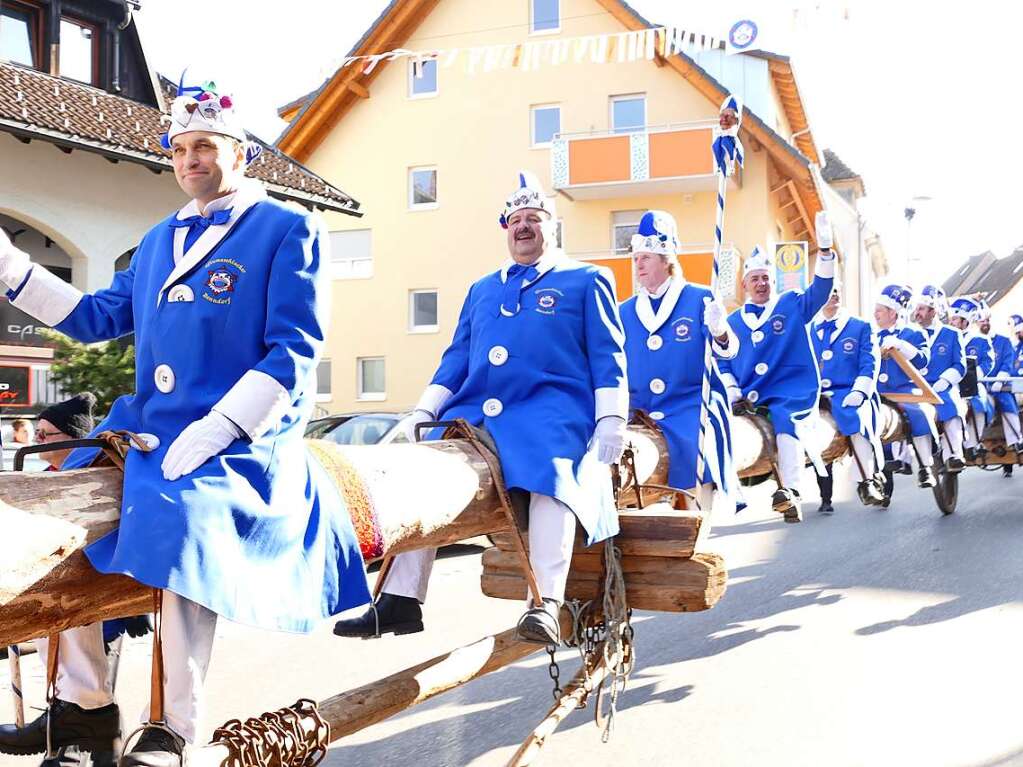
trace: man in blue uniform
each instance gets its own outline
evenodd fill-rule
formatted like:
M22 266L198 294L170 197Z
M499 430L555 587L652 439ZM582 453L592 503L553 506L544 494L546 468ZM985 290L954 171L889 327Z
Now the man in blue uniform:
M773 283L774 264L757 246L744 263L742 286L748 301L729 316L729 323L739 339L739 353L734 359L720 361L722 376L733 402L743 398L754 406L767 408L776 436L777 467L781 485L772 498L773 509L784 514L786 522L801 522L801 499L798 487L806 452L799 439L816 415L820 390L820 379L807 327L830 296L835 268L835 256L831 248L831 230L825 219L819 219L817 239L822 248L816 260L815 276L807 291L788 291L774 296Z
M117 273L110 288L87 296L40 267L0 235L0 280L9 287L12 304L58 330L87 343L135 333L136 392L117 400L97 430L127 430L139 434L150 450L132 449L127 454L120 527L87 548L86 554L99 572L124 574L154 588L163 605L164 726L147 726L122 763L128 767L179 767L185 744L194 741L204 695L203 687L218 616L257 627L308 632L325 617L370 601L358 543L344 504L325 473L307 458L302 436L315 396L315 373L329 317L329 261L323 229L312 216L269 200L260 185L244 178L246 161L254 157L228 98L208 85L178 90L166 138L179 185L192 201L145 234L127 270ZM56 698L47 713L26 727L0 726L0 752L35 753L45 749L48 730L54 747L77 745L87 750L118 733L118 710L111 694L99 623L61 633ZM65 469L88 464L95 451L75 451L64 464Z
M877 342L870 324L859 318L850 316L841 304L841 290L837 280L831 296L813 324L811 337L821 376L821 390L840 433L849 437L858 478L857 493L863 505L880 505L883 499L884 478L877 471L881 458L880 442L876 433L877 419L876 384L880 360ZM817 475L821 494L821 504L818 511L825 514L833 514L833 466L829 463L826 476Z
M1010 316L1009 320L1013 333L1013 349L1014 353L1013 376L1023 376L1023 315L1014 314Z
M732 359L738 351L738 340L726 320L726 311L708 287L687 282L676 257L680 247L675 220L665 211L647 211L641 219L637 233L632 238L631 249L639 287L637 295L621 304L621 316L625 331L625 347L629 373L630 411L643 411L658 424L665 437L670 455L669 485L692 492L702 510L709 511L714 487L727 497L735 489L737 481L731 462L730 407L716 364L711 362L711 394L705 450L706 460L703 477L696 477L699 432L706 343L710 343L716 358Z
M608 465L619 462L623 446L628 400L622 330L611 272L570 258L555 247L556 221L553 205L532 173L522 172L499 221L506 230L510 261L470 286L452 340L434 376L404 426L412 440L418 423L461 418L487 431L495 442L507 488L528 495L529 557L544 603L531 606L518 624L519 636L527 641L560 642L558 616L564 595L578 519L590 545L617 533L618 525ZM435 549L401 554L394 559L376 606L361 616L336 623L335 635L367 637L385 633L411 633L423 629L420 604L424 602Z
M944 324L943 318L947 313L947 299L942 288L932 285L925 285L917 296L915 302L914 319L927 337L930 348L930 358L925 370L921 371L934 391L943 400L936 408L936 417L941 431L941 450L946 469L955 474L965 468L963 448L965 404L959 392L959 384L966 372L965 350L960 331L949 325Z
M878 381L879 394L894 393L913 393L914 383L890 355L890 350L896 350L923 375L930 359L930 348L928 338L924 332L906 319L912 301L912 291L904 285L889 284L881 292L876 303L874 314L882 356L882 361ZM936 435L934 407L927 403L897 403L909 423L912 444L919 463L918 479L920 487L934 487L936 480L933 468L932 440Z
M993 369L995 361L993 349L989 339L980 334L974 326L978 320L981 309L979 302L967 297L961 297L951 300L949 308L950 323L961 332L966 357L974 361L977 378L987 377ZM994 414L994 406L985 383L977 382L977 392L968 399L967 428L964 438L965 456L968 460L981 459L986 451L981 440L989 418Z
M1009 379L1014 373L1016 355L1014 345L1008 336L993 331L991 322L992 314L987 302L981 300L978 321L978 331L990 341L993 355L993 364L988 376L1004 380ZM989 389L995 412L1001 415L1005 443L1007 449L1018 453L1023 452L1023 435L1021 435L1019 412L1015 397L1011 390L1011 383L1003 383L996 381L990 384ZM1012 473L1012 464L1005 464L1002 469L1007 476Z

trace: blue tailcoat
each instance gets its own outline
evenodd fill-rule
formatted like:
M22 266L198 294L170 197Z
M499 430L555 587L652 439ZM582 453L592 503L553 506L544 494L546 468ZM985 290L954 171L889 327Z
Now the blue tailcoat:
M621 306L621 316L625 331L625 346L629 375L630 410L643 410L657 422L665 436L670 458L668 484L685 490L695 486L705 348L711 337L704 323L704 299L713 297L710 288L675 279L654 313L649 297L645 293L627 300ZM715 440L716 460L707 462L701 482L713 482L722 492L729 493L737 483L731 459L730 408L716 364L712 361L708 439Z
M878 336L879 345L887 337L894 334L900 339L907 341L915 346L918 352L908 361L920 371L926 370L930 357L930 347L927 335L917 326L911 324L879 331ZM892 358L882 358L878 382L879 394L892 393L912 393L915 388L912 381ZM924 407L917 403L898 403L899 408L905 413L909 422L912 436L936 435L936 428L933 422L933 406Z
M992 342L990 337L972 331L966 335L966 355L974 358L977 362L977 372L978 378L990 377L995 374L996 357ZM991 418L995 414L994 401L989 392L989 388L987 384L980 382L978 386L978 394L969 398L969 403L975 412L983 413L987 418Z
M965 353L961 332L953 326L936 324L923 329L929 339L930 357L926 368L921 371L928 382L933 385L950 369L956 371L960 381L966 370ZM936 406L936 415L941 422L965 415L966 406L959 392L958 383L938 395L942 398L941 404Z
M267 199L261 192L256 203L232 217L231 227L193 245L185 254L185 264L223 236L196 265L181 274L174 262L174 215L148 231L126 269L116 274L110 288L83 297L55 329L86 343L135 334L136 392L118 399L96 431L124 429L157 436L160 446L150 454L131 449L127 455L120 526L85 551L99 572L125 574L149 586L171 590L233 621L271 629L309 632L323 618L370 601L358 542L344 503L323 470L306 455L302 436L316 396L315 373L329 319L329 266L324 235L313 217ZM161 464L171 443L190 423L207 415L246 373L265 382L278 395L273 417L261 433L248 433L191 473L172 482L163 479ZM63 468L87 465L95 451L76 450ZM32 270L21 297L38 294L31 281L48 277Z
M612 414L626 417L624 342L612 275L608 270L552 253L543 256L540 276L520 290L520 309L509 317L501 311L507 269L488 274L470 287L452 340L431 382L454 393L438 415L442 420L463 418L473 425L485 427L496 443L506 486L555 497L570 508L586 530L590 544L618 533L618 522L608 469L589 448L597 419L598 391L619 392L620 406Z
M813 325L811 337L820 372L822 396L829 397L833 417L841 433L845 435L862 434L870 440L876 427L873 400L880 361L880 354L871 325L861 319L843 313L836 315L834 329L825 337L822 320ZM854 389L864 393L865 401L859 408L845 407L841 403Z
M820 390L820 378L809 334L808 324L827 301L834 279L816 276L806 292L787 291L777 296L765 305L762 313L757 317L749 304L731 313L728 321L739 340L739 353L733 360L720 360L721 373L732 374L744 397L754 404L768 408L775 433L796 436L796 424L816 412Z
M1003 334L995 334L991 336L992 342L992 349L995 358L993 367L990 375L995 376L1003 375L1008 376L1014 375L1015 361L1015 352L1011 340ZM990 393L998 412L1018 413L1018 408L1014 394L1010 391L1004 391Z

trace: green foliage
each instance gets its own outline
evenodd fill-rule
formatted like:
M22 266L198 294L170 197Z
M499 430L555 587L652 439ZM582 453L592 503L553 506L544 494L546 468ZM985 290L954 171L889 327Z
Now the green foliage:
M54 353L54 361L51 368L51 376L69 396L85 391L90 391L97 397L96 418L104 417L108 412L114 400L120 396L135 392L135 346L119 340L95 344L84 344L76 342L57 332L51 332L51 336L57 343Z

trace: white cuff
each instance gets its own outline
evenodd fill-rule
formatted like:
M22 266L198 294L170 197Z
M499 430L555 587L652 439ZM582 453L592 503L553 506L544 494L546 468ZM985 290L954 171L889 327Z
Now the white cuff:
M595 389L595 421L607 416L617 416L627 421L629 399L627 387L623 386L616 387L604 387Z
M719 375L722 382L726 389L731 388L739 389L740 388L733 374L726 372L721 372Z
M960 383L964 375L954 368L947 368L939 377L947 381L954 386Z
M716 337L711 338L714 352L719 358L726 359L733 359L737 356L739 349L739 341L737 336L729 324L726 331L728 342L727 348L721 346L717 341Z
M30 315L44 324L52 327L57 325L69 316L82 299L83 293L42 267L34 264L25 283L17 297L11 301L12 305Z
M858 391L863 394L866 398L870 398L874 393L876 385L874 379L868 376L859 376L855 378L852 387L852 391Z
M446 387L436 384L428 385L419 399L414 409L423 411L432 415L434 419L438 418L441 411L448 400L453 396L453 392Z
M835 274L836 258L833 251L829 251L831 257L827 257L823 252L817 254L814 276L829 279L833 279Z
M996 378L1003 380L1007 380L1010 378L1010 374L1008 372L1002 371L997 374Z
M292 403L292 399L287 390L274 378L260 371L249 369L212 409L226 417L243 430L250 440L255 440L264 435L280 421Z

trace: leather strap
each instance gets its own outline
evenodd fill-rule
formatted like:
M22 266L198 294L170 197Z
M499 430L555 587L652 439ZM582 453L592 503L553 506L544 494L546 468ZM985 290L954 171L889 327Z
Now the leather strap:
M163 591L159 589L153 589L153 610L154 614L150 709L150 723L164 723L164 683L165 679L162 646L162 611Z

